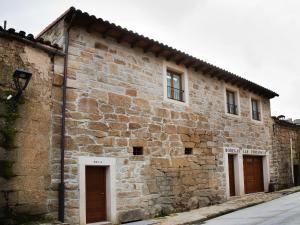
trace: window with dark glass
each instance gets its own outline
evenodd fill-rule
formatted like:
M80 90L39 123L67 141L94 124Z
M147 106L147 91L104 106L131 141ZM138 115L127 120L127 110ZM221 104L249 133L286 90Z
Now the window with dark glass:
M143 147L133 147L133 155L143 155Z
M238 115L238 107L236 103L236 93L232 91L227 90L226 92L227 102L227 113Z
M256 120L260 120L260 113L259 109L258 102L257 100L251 99L252 111L252 119Z
M167 73L167 96L168 98L180 101L184 101L183 96L184 91L182 88L182 76L179 74L168 70Z
M185 148L185 155L192 155L193 153L193 149L191 148Z

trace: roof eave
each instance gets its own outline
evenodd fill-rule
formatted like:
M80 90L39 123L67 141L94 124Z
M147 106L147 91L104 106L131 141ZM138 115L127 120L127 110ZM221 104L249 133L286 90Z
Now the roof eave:
M54 26L63 19L69 14L76 11L77 10L73 7L71 7L67 10L52 22L46 27L37 35L36 36L35 38L37 39L39 38Z
M110 37L114 39L119 43L123 42L129 44L132 48L135 47L142 48L144 52L151 52L157 57L162 57L169 61L173 61L177 64L181 64L188 68L194 69L196 71L202 71L204 75L208 75L211 77L215 77L220 80L230 83L248 90L252 92L270 99L280 95L270 90L248 80L230 72L190 55L159 42L134 32L126 29L94 16L71 7L41 32L38 36L39 37L50 29L62 19L67 19L71 14L76 13L76 20L72 23L82 26L84 25L90 32L97 27L97 31L105 38Z
M35 39L32 34L27 34L23 31L17 32L12 28L5 30L0 26L0 37L3 37L9 39L13 39L27 44L40 49L50 54L54 55L58 55L63 56L64 54L61 50L58 45L53 45L49 42L42 39Z

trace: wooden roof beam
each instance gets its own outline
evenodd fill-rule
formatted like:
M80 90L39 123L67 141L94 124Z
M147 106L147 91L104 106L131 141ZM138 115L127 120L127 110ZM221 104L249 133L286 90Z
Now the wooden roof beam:
M224 80L224 76L223 78L224 74L222 71L220 71L216 74L216 78L219 80L223 80L222 79Z
M135 38L134 37L130 43L129 43L131 48L134 48L138 42L139 39L136 37Z
M126 34L122 33L121 34L116 40L117 40L117 43L121 43L125 41L127 36Z
M108 27L105 28L105 29L101 34L103 38L106 38L108 34L111 30L114 30L112 28Z
M196 72L203 69L205 66L203 63L201 64L199 64L199 65L195 67L195 70Z
M240 86L238 85L240 81L237 79L232 79L232 81L230 83L233 85L235 85Z
M206 74L210 72L211 70L212 72L212 68L209 66L205 66L202 70L203 74Z
M232 79L230 76L226 75L225 74L224 81L226 82L230 82Z
M250 84L249 84L245 86L246 90L253 92L253 86Z
M167 50L163 49L160 49L154 53L156 57L158 57L162 55L162 53L163 53Z
M186 56L179 56L181 57L177 60L175 60L175 63L178 65L182 63L186 60L185 57Z
M237 84L240 88L247 89L245 90L249 89L249 84L248 84L244 82L238 81Z
M219 77L221 73L219 72L221 71L216 70L214 71L211 73L210 72L210 77L214 78L215 77Z
M89 33L93 32L91 31L95 31L95 30L98 26L99 24L97 18L94 16L90 16L92 17L88 20L87 21L86 19L87 23L84 27L86 27L86 31Z
M186 63L185 67L186 65L186 68L190 68L189 67L193 68L197 67L198 64L199 66L199 62L195 61L197 60L192 59L190 62Z
M94 28L94 24L90 23L92 24L90 24L86 27L86 31L89 33L90 33L94 30L93 26Z
M156 45L152 43L147 45L143 48L144 53L146 53L150 51L150 50Z
M176 53L170 51L170 53L167 57L166 55L166 60L169 61L175 56L176 56Z

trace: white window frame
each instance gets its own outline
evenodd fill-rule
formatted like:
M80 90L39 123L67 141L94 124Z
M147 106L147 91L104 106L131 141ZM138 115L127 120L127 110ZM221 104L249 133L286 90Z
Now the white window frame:
M163 89L164 94L163 99L164 101L180 105L187 106L189 105L189 94L188 77L188 73L186 68L171 62L164 61L163 66ZM181 85L184 92L183 93L183 101L180 101L173 99L168 98L167 92L168 88L167 87L167 71L174 71L175 73L179 73L181 76L181 80L182 84Z
M224 88L224 106L225 114L229 116L236 117L240 117L241 113L240 98L239 89L231 86L225 85ZM227 106L227 91L229 91L234 92L235 96L235 101L237 105L238 114L234 114L228 113Z
M262 102L261 98L251 95L250 98L250 115L251 121L258 123L263 123L263 115L262 106ZM258 108L260 115L260 120L257 120L253 119L252 114L252 100L256 100L258 104Z

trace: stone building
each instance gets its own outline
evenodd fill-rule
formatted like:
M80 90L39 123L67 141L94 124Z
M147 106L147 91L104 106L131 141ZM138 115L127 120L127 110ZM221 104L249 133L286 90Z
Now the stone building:
M45 63L38 56L32 64L42 68L43 74L34 79L44 78L43 82L38 82L40 89L33 82L30 87L31 91L44 92L36 95L40 106L32 108L31 116L41 116L31 121L38 126L35 130L40 138L45 140L40 148L35 143L36 139L26 139L33 155L37 154L36 149L42 149L41 156L35 155L34 165L38 159L42 159L44 170L38 170L41 181L36 183L42 186L40 203L49 216L62 219L72 224L86 224L107 221L114 223L133 221L192 209L224 201L231 196L268 190L270 181L276 182L276 189L293 185L292 174L286 171L292 165L280 161L280 157L287 154L291 157L291 146L287 135L279 135L282 128L276 128L278 123L271 118L270 99L278 95L274 92L222 69L153 40L97 18L74 8L70 8L61 16L38 35L38 40L47 40L63 49L64 55L50 56L38 49L33 50L44 56ZM292 150L296 152L297 137L295 133ZM39 120L46 124L41 127ZM22 168L25 172L29 168Z
M300 185L298 180L299 174L299 168L300 136L300 125L285 120L281 120L273 117L274 121L273 128L273 145L271 161L273 168L271 176L272 180L271 181L276 185L275 189L281 189L289 187L295 184Z
M48 200L51 181L51 174L49 170L51 142L50 143L52 120L52 100L53 66L55 61L63 58L63 54L60 50L57 45L52 45L48 42L44 42L36 39L31 34L27 35L23 31L16 33L14 29L5 30L0 26L0 176L0 216L2 219L4 211L3 207L7 204L22 213L24 212L38 214L45 214L49 212L49 204ZM18 148L6 149L3 141L5 116L5 107L3 99L5 93L14 89L12 75L17 68L32 72L32 77L24 95L25 97L25 103L19 106L19 117L16 122L11 128L16 128L18 131L14 145ZM7 177L4 170L8 169L3 166L7 162L14 162L12 178Z

